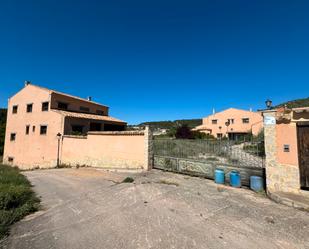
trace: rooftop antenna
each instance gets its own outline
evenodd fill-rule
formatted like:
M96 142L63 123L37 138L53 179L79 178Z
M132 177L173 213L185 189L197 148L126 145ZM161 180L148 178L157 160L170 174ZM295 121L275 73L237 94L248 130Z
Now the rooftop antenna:
M215 108L213 108L213 115L215 115Z
M250 109L250 112L252 112L252 108L250 107L249 111Z

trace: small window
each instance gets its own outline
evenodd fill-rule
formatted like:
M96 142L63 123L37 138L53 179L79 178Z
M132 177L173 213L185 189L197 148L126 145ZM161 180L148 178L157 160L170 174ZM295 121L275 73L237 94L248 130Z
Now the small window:
M31 113L33 108L33 104L27 104L27 113Z
M58 102L58 109L65 110L69 109L68 108L68 104L63 102Z
M42 105L42 111L48 111L49 107L49 102L43 102Z
M15 114L18 112L18 106L16 105L14 105L12 109L12 113Z
M15 141L16 139L16 133L11 133L10 136L10 141Z
M217 133L217 138L222 138L222 133Z
M26 135L29 135L30 129L30 125L27 125L26 128L26 133L25 131Z
M100 115L104 115L104 111L100 110L98 110L97 109L96 114Z
M87 112L91 111L90 110L88 107L80 106L80 111Z
M35 132L35 126L33 126L32 129L33 132Z
M230 124L234 124L234 119L228 119L228 120Z
M217 119L213 119L212 122L212 124L217 124L218 119L217 121Z
M47 133L47 126L45 125L41 125L40 128L40 135L46 135Z
M14 159L13 157L8 157L8 161L9 163L13 163Z
M249 118L243 118L242 121L244 124L248 124L250 122Z

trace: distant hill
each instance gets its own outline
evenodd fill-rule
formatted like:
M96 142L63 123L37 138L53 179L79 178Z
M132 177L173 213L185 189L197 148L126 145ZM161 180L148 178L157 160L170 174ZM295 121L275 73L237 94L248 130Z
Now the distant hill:
M285 102L280 104L276 106L275 107L275 108L280 107L282 107L286 105L289 108L305 107L309 107L309 97L307 98L298 99L294 100Z
M160 129L158 128L164 129L168 129L185 124L189 126L191 128L193 128L197 126L202 124L202 119L186 119L182 120L166 121L161 121L145 122L141 123L138 125L136 126L144 126L148 125L149 126L153 129Z
M7 109L0 108L0 156L4 155L3 154L4 142L5 136L6 120L7 113Z

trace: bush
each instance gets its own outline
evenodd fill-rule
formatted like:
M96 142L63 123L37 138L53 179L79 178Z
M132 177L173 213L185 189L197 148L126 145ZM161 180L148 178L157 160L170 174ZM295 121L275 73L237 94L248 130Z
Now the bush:
M17 168L9 167L11 166L0 165L0 239L4 236L8 234L9 226L14 223L18 221L27 215L38 210L39 206L39 200L36 196L34 192L32 191L30 182L21 174Z
M131 177L127 177L121 182L124 183L130 183L134 182L134 179Z
M176 131L175 136L178 139L192 139L193 137L192 131L191 130L188 126L184 124L184 125L178 127Z

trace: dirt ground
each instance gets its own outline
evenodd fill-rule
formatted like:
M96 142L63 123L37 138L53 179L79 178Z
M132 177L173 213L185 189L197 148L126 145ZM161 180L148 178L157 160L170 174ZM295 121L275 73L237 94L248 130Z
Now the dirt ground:
M107 249L128 248L221 248L238 249L283 248L290 249L309 248L309 214L298 210L275 203L264 196L245 189L236 189L217 185L211 181L200 178L154 170L146 173L112 172L85 168L78 169L62 169L30 171L25 173L34 185L36 191L42 198L43 210L27 217L12 227L11 235L0 243L0 247L20 249L35 248L53 248L78 249L103 248ZM121 183L123 179L128 176L134 177L134 183Z

